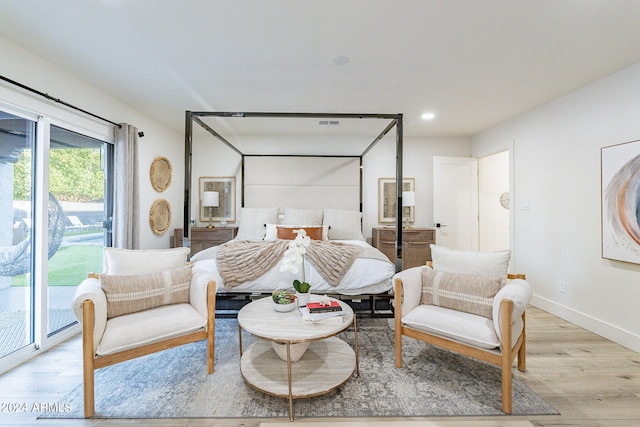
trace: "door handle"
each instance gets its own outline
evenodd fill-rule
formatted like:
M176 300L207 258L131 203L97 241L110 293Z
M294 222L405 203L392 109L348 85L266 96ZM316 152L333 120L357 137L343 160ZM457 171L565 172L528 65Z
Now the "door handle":
M437 228L446 227L447 225L446 224L436 223L434 224L435 228Z

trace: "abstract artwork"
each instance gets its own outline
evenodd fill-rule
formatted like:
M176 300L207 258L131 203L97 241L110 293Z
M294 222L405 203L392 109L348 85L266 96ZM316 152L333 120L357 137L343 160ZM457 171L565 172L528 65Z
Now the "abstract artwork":
M602 148L601 152L602 186L602 254L603 258L640 264L640 140Z

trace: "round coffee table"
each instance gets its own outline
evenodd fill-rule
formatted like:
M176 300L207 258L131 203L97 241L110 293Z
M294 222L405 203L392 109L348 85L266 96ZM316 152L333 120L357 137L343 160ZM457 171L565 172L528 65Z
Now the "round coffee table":
M243 307L238 314L239 336L241 359L241 372L246 382L254 388L267 394L289 399L289 418L293 421L293 399L311 397L327 393L344 384L352 375L358 364L357 333L356 317L351 308L344 302L333 299L341 305L343 314L334 318L312 322L304 320L299 309L284 313L275 311L272 307L271 296L254 301ZM335 336L348 328L352 323L354 327L354 348ZM242 351L242 329L261 339ZM295 362L291 356L295 345L309 342L309 347L299 360ZM284 346L284 361L274 350L272 343L276 343ZM320 295L311 295L311 301L319 301Z

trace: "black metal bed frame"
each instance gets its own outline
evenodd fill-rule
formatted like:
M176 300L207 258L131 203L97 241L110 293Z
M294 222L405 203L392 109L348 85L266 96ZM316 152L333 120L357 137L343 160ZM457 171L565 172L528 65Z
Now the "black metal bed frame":
M363 177L362 173L363 157L381 140L393 129L396 128L396 169L395 173L396 181L396 231L396 271L401 264L402 230L403 137L403 114L351 113L301 113L279 112L223 112L201 111L186 111L185 118L185 164L184 187L184 238L189 238L191 211L192 156L193 140L193 123L197 124L236 153L241 157L241 176L242 180L241 195L241 206L244 206L244 193L245 157L261 156L284 157L333 157L360 158L360 167L359 206L362 213L363 207ZM299 154L245 154L223 136L202 120L203 117L240 118L297 118L332 119L386 119L391 121L359 155L321 155ZM364 310L370 310L372 316L375 315L377 304L376 298L380 298L383 302L391 300L389 295L364 295L368 303ZM253 294L228 294L226 298L219 294L224 299L239 299L249 303ZM345 299L351 301L358 298L347 296L340 296ZM352 304L353 308L358 309L358 304Z

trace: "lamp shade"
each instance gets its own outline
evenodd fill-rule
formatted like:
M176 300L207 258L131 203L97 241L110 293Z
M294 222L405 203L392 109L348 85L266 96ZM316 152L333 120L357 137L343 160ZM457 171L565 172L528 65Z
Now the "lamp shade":
M405 191L403 192L402 193L402 206L405 207L411 207L415 206L415 191Z
M219 205L219 193L216 191L204 191L202 197L202 206L205 207L218 207Z

